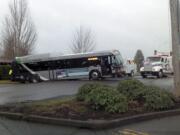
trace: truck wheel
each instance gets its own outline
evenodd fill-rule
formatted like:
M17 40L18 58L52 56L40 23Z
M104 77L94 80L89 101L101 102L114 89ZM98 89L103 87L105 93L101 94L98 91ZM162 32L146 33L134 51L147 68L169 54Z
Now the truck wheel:
M99 80L97 79L101 78L100 73L98 71L94 70L90 72L89 77L90 80Z
M133 77L134 75L134 71L130 71L132 72L128 74L129 77Z
M157 78L161 78L165 75L163 75L163 71L159 71L157 77Z
M143 79L144 78L147 78L147 75L143 75L145 74L141 75Z

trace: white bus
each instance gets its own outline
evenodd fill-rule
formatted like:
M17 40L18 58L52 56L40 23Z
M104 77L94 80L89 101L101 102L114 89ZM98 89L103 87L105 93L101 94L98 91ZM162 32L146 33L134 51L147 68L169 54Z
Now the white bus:
M34 82L52 80L70 79L89 78L90 80L94 80L101 79L107 77L117 77L121 76L124 72L123 65L123 60L119 51L118 50L115 50L111 51L104 51L94 52L84 53L65 55L39 54L41 55L32 55L20 57L16 57L14 61L12 63L12 80L14 81L18 81L27 82L25 81Z

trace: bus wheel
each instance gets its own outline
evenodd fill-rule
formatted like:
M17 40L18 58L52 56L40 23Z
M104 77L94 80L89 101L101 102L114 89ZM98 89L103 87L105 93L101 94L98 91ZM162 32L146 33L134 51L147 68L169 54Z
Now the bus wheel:
M32 76L30 79L30 83L38 83L39 81L40 80L38 76Z
M94 70L95 71L91 71L89 76L90 80L98 80L100 77L100 73L99 72Z
M20 82L22 83L26 83L25 76L21 75L20 78Z

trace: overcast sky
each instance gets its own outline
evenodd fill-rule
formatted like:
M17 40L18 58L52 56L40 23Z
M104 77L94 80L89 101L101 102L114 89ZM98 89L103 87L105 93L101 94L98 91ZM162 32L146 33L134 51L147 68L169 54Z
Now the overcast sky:
M96 50L118 49L122 54L124 58L133 58L137 49L142 49L142 50L146 56L152 54L154 49L162 51L169 51L171 45L170 40L170 28L169 11L168 0L28 0L30 11L38 32L38 37L37 46L35 50L37 54L38 53L57 52L70 53L69 45L70 45L73 35L74 30L81 25L85 27L91 28L95 35L97 45ZM0 0L0 32L3 28L2 25L4 18L8 13L8 2L12 0Z

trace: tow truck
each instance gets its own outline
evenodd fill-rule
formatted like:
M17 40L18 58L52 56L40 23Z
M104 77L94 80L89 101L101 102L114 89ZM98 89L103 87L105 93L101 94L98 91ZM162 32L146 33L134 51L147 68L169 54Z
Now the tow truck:
M161 78L168 75L169 74L173 74L172 56L172 52L159 52L155 50L154 53L154 55L152 56L147 57L143 65L144 65L144 66L140 68L140 72L142 77L145 78L147 78L149 76L156 76L157 78Z
M124 65L125 73L127 75L130 77L133 77L137 72L137 66L134 61L135 60L132 60L128 59Z

